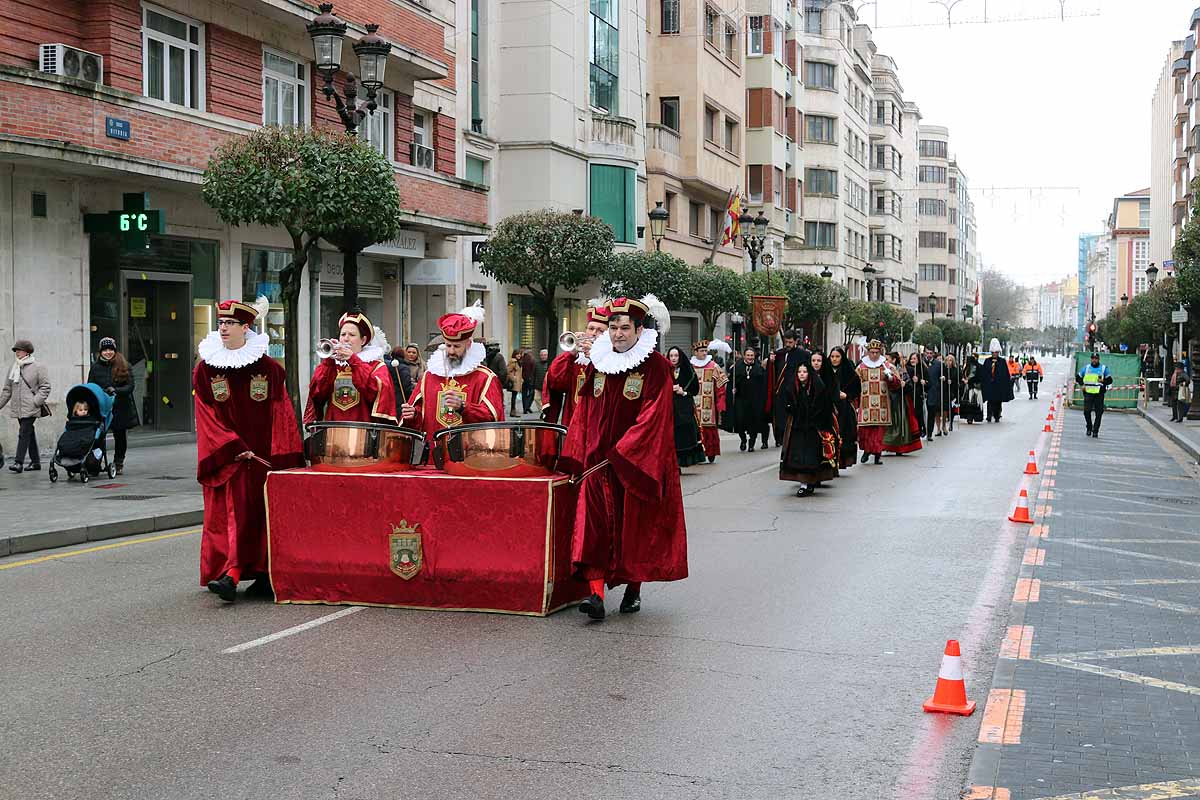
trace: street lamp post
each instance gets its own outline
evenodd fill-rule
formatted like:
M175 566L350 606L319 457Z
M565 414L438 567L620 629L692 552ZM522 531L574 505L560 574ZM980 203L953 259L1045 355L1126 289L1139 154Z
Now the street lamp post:
M334 77L341 68L343 44L348 24L334 15L332 3L320 3L320 14L305 27L313 42L315 69L324 79L323 93L327 99L332 99L347 133L354 137L362 121L376 110L378 92L383 86L387 61L392 45L377 34L379 26L373 23L366 25L367 34L352 46L359 63L359 79L348 73L344 86L344 97L337 92L334 86ZM366 90L365 110L359 107L358 83Z
M929 309L931 320L933 324L936 307L936 301L937 297L935 292L931 292L928 297L929 305Z
M1129 297L1127 293L1123 293L1120 299L1122 304L1123 305L1127 305L1129 301Z
M871 277L879 271L870 263L867 263L863 269L864 274L867 276L865 280L867 297L866 298L868 302L874 300L874 294L873 289L874 279Z
M1160 270L1156 267L1154 262L1151 262L1146 270L1146 275L1148 283L1148 288L1153 288Z
M757 216L752 217L748 210L739 216L739 223L743 232L742 237L743 245L751 261L751 271L756 271L759 258L763 251L767 240L767 230L769 221L760 210Z
M669 211L663 207L663 202L656 200L656 207L648 213L649 225L656 252L661 250L661 243L665 235L665 231L669 220Z

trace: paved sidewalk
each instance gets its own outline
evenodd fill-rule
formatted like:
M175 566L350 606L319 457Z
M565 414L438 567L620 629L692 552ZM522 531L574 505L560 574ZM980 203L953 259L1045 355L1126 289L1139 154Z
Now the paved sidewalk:
M1200 797L1200 468L1149 429L1149 423L1132 414L1105 414L1099 440L1084 437L1082 412L1069 410L1056 425L1036 496L1023 564L1015 587L1009 624L980 723L979 742L964 797L973 800L1135 800Z
M1168 436L1195 459L1200 461L1200 421L1186 421L1179 423L1171 422L1171 412L1170 407L1164 406L1159 402L1151 402L1148 408L1139 408L1139 412L1156 428Z
M196 479L196 449L194 443L163 446L130 448L127 456L125 474L111 481L103 473L84 485L76 480L69 480L60 469L58 483L52 484L48 477L49 455L43 455L41 471L15 474L5 468L0 471L0 503L6 511L0 518L0 556L199 524L202 519L202 494Z

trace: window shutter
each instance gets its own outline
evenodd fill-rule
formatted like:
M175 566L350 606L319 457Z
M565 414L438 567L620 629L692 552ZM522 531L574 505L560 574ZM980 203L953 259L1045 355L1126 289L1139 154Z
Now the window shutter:
M636 216L635 212L637 207L636 198L636 177L633 169L620 169L624 177L624 238L618 237L623 242L632 243L636 241Z

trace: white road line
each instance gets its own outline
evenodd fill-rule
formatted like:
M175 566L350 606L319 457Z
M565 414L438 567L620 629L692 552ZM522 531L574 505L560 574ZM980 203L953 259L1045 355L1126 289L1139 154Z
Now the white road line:
M365 606L352 606L269 635L222 650L222 654L234 654L278 640L289 636L294 635L357 612L364 610Z

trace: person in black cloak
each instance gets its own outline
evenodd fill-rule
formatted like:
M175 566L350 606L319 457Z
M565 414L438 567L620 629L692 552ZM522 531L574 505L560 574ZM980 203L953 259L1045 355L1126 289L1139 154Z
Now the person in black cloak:
M801 482L796 496L803 497L812 495L822 482L838 477L838 457L834 425L833 408L829 393L819 376L809 374L809 365L799 363L789 400L779 475L781 480Z
M857 441L857 404L861 397L861 383L854 366L848 358L845 349L840 346L836 346L829 351L820 376L828 389L834 412L837 418L840 441L840 449L839 466L844 469L853 466L857 461L858 454Z
M787 416L787 407L790 394L795 384L794 380L796 368L799 364L810 365L811 353L802 346L799 332L790 329L784 335L784 347L771 354L768 366L768 374L771 380L772 404L772 417L775 445L780 447Z
M749 436L749 450L754 451L757 438L761 436L763 449L767 448L769 423L768 408L769 387L767 370L758 361L755 349L747 346L738 362L732 366L729 382L725 385L728 393L727 406L731 411L733 429L741 439L740 449L746 451Z
M986 418L988 422L1000 422L1003 403L1014 400L1013 383L1007 362L1001 355L1001 346L997 338L992 338L990 348L991 356L981 365L976 373L986 407Z
M984 421L983 403L979 377L979 364L974 354L967 356L962 372L963 394L960 405L960 416L969 424Z
M695 465L706 461L698 425L695 416L695 402L693 398L699 393L699 381L688 359L679 347L671 347L668 351L667 356L673 367L674 417L674 435L678 461L681 468Z
M962 404L964 388L962 370L958 365L953 355L948 353L943 360L943 370L944 376L941 409L943 429L952 432L954 427L954 419Z

